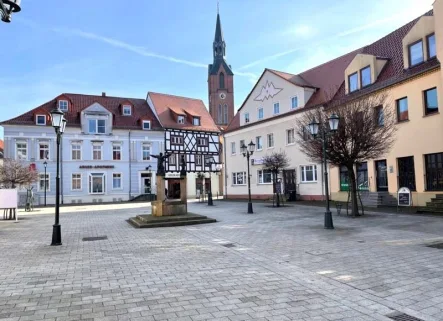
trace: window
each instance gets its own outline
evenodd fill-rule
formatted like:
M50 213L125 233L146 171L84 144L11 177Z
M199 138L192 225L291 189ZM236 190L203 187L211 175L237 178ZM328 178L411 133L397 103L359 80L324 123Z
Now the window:
M113 183L112 185L114 190L117 189L122 189L122 174L120 173L113 173Z
M294 144L295 142L295 133L294 129L290 129L286 130L286 144L289 145Z
M16 159L21 160L27 160L27 144L26 142L22 142L20 143L16 143Z
M435 38L435 34L432 34L427 36L427 41L428 55L428 59L430 59L436 56L436 47Z
M176 156L177 155L174 154L170 155L168 159L169 161L169 165L176 165Z
M376 126L380 127L384 126L384 111L382 106L379 106L374 109L375 114L375 122Z
M149 121L143 121L143 125L142 126L143 130L150 130L151 128L151 122Z
M358 75L359 74L355 73L348 76L348 81L349 91L350 93L356 91L358 88Z
M150 145L145 144L143 145L142 146L142 160L144 161L148 161L152 158L150 156L150 152L151 148Z
M42 172L39 176L38 191L44 191L45 189L45 184L46 186L46 191L50 191L50 182L49 175L47 172L46 177L44 173L42 175Z
M193 125L196 126L200 126L200 118L198 117L193 117Z
M434 88L424 91L425 111L426 115L438 112L438 107L437 92L437 88Z
M126 116L130 116L132 113L131 106L129 105L123 105L123 115Z
M357 183L357 189L360 190L369 190L368 168L367 163L368 162L363 162L358 164L357 163L356 169L357 175L356 179Z
M81 174L72 174L71 183L71 188L73 191L77 191L82 189L81 182Z
M120 145L113 145L113 160L121 160L121 156L122 146Z
M39 125L46 125L46 116L44 115L37 115L36 118L36 124Z
M203 137L199 137L198 139L197 137L197 146L201 147L205 147L208 146L208 139Z
M201 166L202 164L202 155L195 155L195 165L197 165Z
M301 182L316 182L317 180L317 169L316 165L308 165L306 166L301 166Z
M177 122L180 124L184 124L184 120L185 122L184 116L180 115L177 117Z
M245 113L244 115L245 123L249 123L250 119L249 117L249 113Z
M58 105L60 110L63 111L68 111L68 101L66 100L59 100Z
M219 75L219 87L220 89L224 89L225 87L225 79L224 74L222 71Z
M240 148L239 146L241 152L241 150L242 146L245 145L245 141L244 140L240 140Z
M267 136L267 147L270 148L274 147L274 138L273 133L269 134Z
M437 153L435 154L429 154L425 155L425 160L426 176L425 174L426 182L426 191L439 191L443 190L443 153Z
M263 119L264 115L263 113L263 109L262 107L258 109L258 118L259 120Z
M348 170L346 166L340 166L340 191L349 191L349 174Z
M236 154L236 149L235 142L231 142L231 154L234 155Z
M39 143L39 160L49 160L49 143L47 142L43 142Z
M407 97L403 98L402 98L396 101L397 115L397 121L399 122L408 120L408 102Z
M93 160L102 160L102 145L93 145Z
M258 170L258 183L261 184L271 184L272 182L272 172L269 170Z
M75 143L71 145L71 159L74 160L81 160L81 144L77 143Z
M424 61L423 52L423 44L422 40L420 40L415 43L411 44L408 49L409 51L409 63L410 67L414 66Z
M369 66L366 67L360 70L361 88L365 87L371 84L371 67Z
M218 109L218 123L222 123L223 119L223 109L221 104L219 104Z
M89 133L92 134L105 134L106 130L106 121L102 119L89 119Z
M183 137L179 136L173 136L175 135L171 136L171 144L178 145L183 145Z
M223 109L223 124L227 124L228 122L228 108L227 104L224 104Z
M256 150L258 151L263 149L262 138L261 136L257 136L256 139Z
M306 141L310 139L311 139L312 136L310 132L309 126L305 126L307 127L303 127L302 130L303 140Z
M235 172L237 173L232 173L232 184L235 185L246 185L246 172Z
M275 102L273 106L274 110L274 115L275 115L279 114L280 110L279 109L279 103L277 102L276 104Z
M412 156L408 157L397 158L398 168L398 173L399 187L406 187L410 189L412 191L416 191L415 174L414 162L414 158L415 157Z
M92 194L104 194L105 192L105 174L103 173L91 173L89 176L89 193Z
M291 108L294 109L298 108L298 98L299 97L295 96L291 98Z

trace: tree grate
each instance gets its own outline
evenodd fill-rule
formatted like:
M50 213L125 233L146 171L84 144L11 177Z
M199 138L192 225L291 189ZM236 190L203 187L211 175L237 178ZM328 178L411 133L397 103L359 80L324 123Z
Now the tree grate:
M387 315L387 317L393 320L398 321L424 321L424 320L414 317L404 313L397 312L390 315Z
M81 240L84 241L94 241L103 240L107 240L107 236L99 236L95 237L85 237Z
M223 244L224 247L231 248L235 247L235 244L229 243L225 244Z
M435 243L426 245L426 247L428 247L438 249L443 249L443 242L439 242L441 243Z

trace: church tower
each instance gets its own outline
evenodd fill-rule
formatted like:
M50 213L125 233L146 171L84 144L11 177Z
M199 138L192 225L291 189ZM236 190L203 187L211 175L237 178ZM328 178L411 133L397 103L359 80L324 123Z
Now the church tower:
M217 12L217 17L215 35L213 45L213 63L208 66L208 85L209 107L209 111L216 124L222 128L227 126L234 116L234 88L233 79L234 75L230 65L228 65L225 59L226 45L223 35L219 12Z

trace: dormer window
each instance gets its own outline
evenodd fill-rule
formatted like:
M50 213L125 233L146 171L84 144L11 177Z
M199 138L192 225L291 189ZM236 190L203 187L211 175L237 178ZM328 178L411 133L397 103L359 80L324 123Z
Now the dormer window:
M428 55L428 59L434 58L436 55L436 47L435 38L435 34L432 34L427 36L427 41Z
M151 128L151 122L149 121L145 121L147 120L143 121L142 126L143 130L150 130Z
M369 66L366 67L360 70L361 88L368 86L371 84L371 67Z
M46 124L46 116L44 115L37 115L36 118L36 125L38 125L45 126Z
M131 116L132 112L131 107L130 105L123 105L123 115L126 116Z
M68 111L68 101L66 100L59 100L58 102L58 106L60 110L65 112Z
M89 119L88 126L89 124L89 134L105 134L106 130L106 121L103 119Z
M357 72L348 76L349 92L353 92L357 90L358 90L358 76Z
M424 41L420 40L408 46L409 54L409 66L412 67L423 62L424 61L423 52L423 42Z
M200 126L200 118L198 117L193 117L193 125L196 126Z
M184 124L185 120L184 116L179 115L177 118L177 123L180 124Z

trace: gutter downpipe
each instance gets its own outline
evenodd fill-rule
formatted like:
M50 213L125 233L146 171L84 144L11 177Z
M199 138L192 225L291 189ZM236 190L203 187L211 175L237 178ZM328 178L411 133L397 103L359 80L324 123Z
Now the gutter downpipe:
M131 201L132 187L132 162L131 164L132 157L131 150L131 130L129 130L128 139L129 157L129 201Z
M223 143L224 161L224 165L225 165L223 169L223 178L225 187L225 191L223 192L224 198L225 199L227 199L227 182L226 175L227 177L226 166L226 137L224 133L223 136Z

